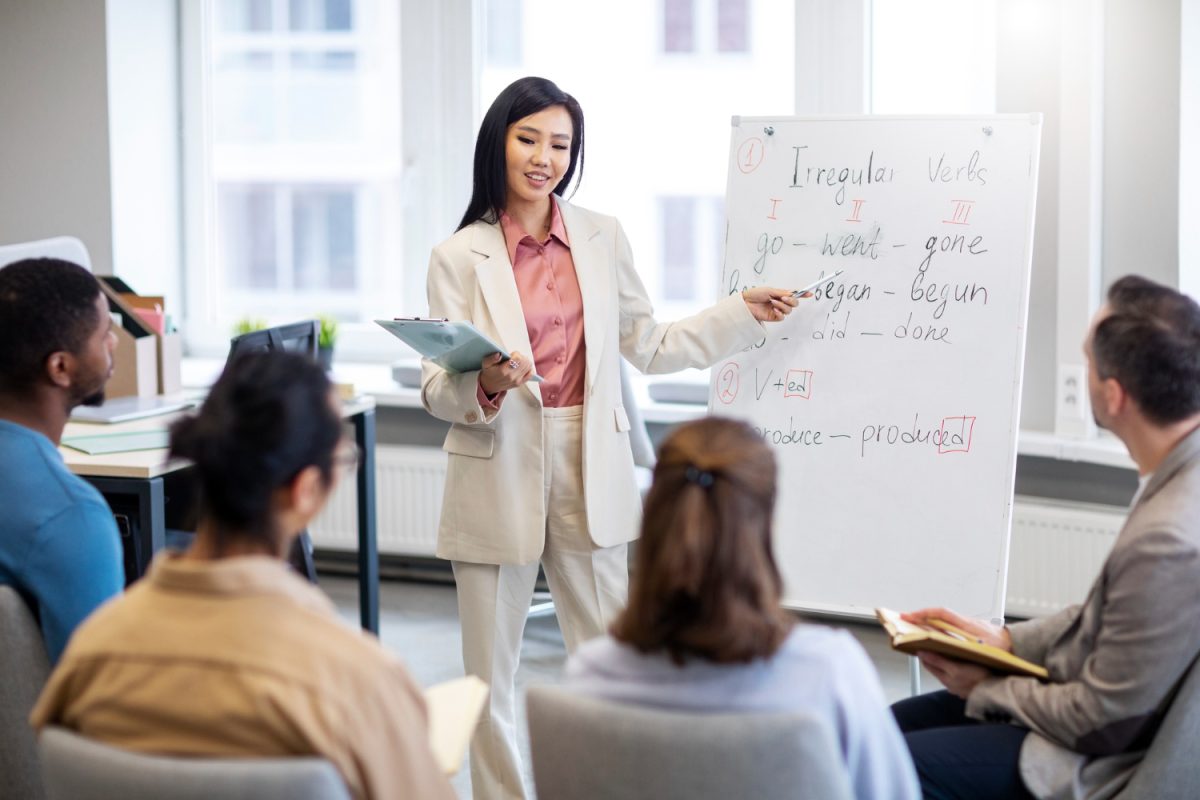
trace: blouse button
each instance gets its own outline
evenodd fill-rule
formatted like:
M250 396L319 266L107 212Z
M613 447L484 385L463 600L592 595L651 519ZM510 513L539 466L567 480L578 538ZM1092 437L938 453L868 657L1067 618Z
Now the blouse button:
M547 289L551 291L555 288L553 283L548 283L546 286Z
M562 321L560 317L555 317L553 323L554 321L554 325L558 326L562 324Z

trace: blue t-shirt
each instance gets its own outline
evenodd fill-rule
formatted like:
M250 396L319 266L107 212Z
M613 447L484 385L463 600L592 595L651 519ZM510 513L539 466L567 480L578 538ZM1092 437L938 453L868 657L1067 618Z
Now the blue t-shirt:
M124 584L121 543L112 512L96 488L69 472L55 446L40 432L0 419L0 582L14 587L31 603L39 620L51 664L57 661L76 626L104 601L120 593Z

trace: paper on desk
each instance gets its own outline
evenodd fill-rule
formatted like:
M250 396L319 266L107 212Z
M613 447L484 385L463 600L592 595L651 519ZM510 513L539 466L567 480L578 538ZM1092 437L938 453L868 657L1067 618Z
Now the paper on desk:
M90 455L101 455L126 452L163 449L169 446L169 432L165 430L153 430L69 437L62 440L63 445Z
M469 675L430 687L424 692L429 722L429 740L436 761L445 774L452 775L458 772L464 762L468 746L489 691L488 686L477 677Z

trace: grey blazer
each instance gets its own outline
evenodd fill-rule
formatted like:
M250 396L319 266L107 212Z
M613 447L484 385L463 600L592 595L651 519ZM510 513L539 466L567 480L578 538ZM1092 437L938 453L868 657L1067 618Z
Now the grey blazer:
M1084 603L1049 617L1010 626L1014 653L1048 667L1050 682L1020 677L991 678L977 686L968 699L967 714L977 719L1013 722L1031 729L1020 754L1021 775L1030 789L1038 798L1103 798L1113 796L1128 780L1158 728L1182 678L1200 649L1200 431L1196 430L1179 443L1149 479L1133 507Z

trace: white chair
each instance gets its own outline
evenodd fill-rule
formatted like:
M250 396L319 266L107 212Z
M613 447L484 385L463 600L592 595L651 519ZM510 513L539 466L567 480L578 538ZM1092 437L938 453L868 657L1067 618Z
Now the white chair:
M0 794L31 800L38 800L44 796L38 763L36 737L27 719L49 675L50 667L40 629L23 598L10 586L0 584L0 773L4 786Z
M42 731L39 742L47 800L210 800L350 800L350 795L337 770L326 760L313 757L276 758L212 759L156 756L134 753L94 742L64 728L48 727Z
M92 267L87 249L81 241L75 237L63 236L46 239L0 246L0 267L28 258L52 257L74 262L91 271Z
M527 693L527 713L535 786L540 797L579 800L726 800L730 798L830 800L848 800L853 797L850 780L830 730L822 720L802 713L690 713L614 703L551 687L530 687Z

